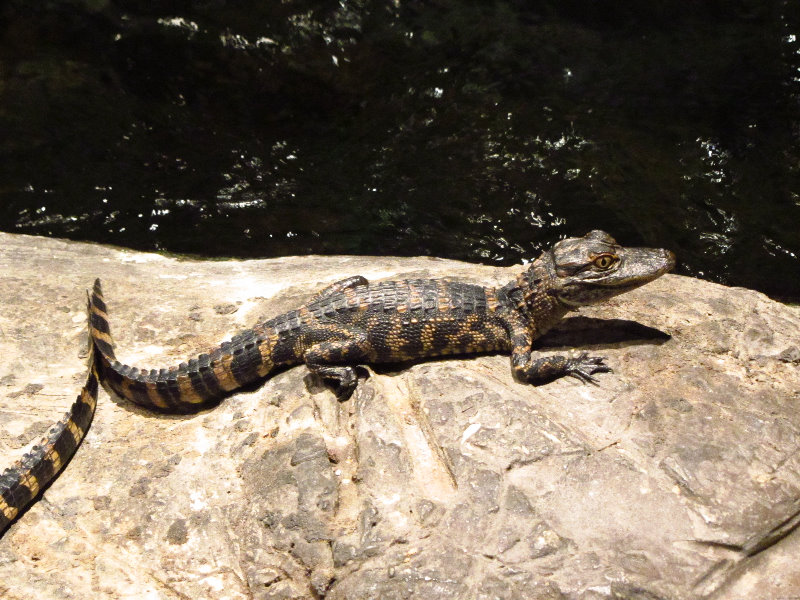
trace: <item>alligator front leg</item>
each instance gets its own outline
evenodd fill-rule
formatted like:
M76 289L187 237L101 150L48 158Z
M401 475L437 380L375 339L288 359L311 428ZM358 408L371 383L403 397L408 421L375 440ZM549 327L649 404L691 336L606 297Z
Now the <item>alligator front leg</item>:
M513 322L510 326L512 351L511 364L515 375L519 380L536 385L547 383L565 376L572 376L586 383L596 383L595 373L611 372L611 368L604 363L605 358L590 356L586 351L575 357L559 355L553 355L532 359L531 346L533 342L533 338L528 327L521 322Z
M512 366L516 375L520 380L537 385L549 382L564 376L571 376L587 383L597 383L597 379L592 376L596 373L610 372L611 368L603 362L605 357L590 356L585 352L575 357L571 357L560 355L552 355L532 360L529 352L512 354Z
M354 332L346 339L342 340L317 342L304 352L304 360L310 371L324 379L333 381L335 385L335 392L338 400L346 400L354 391L358 382L355 369L355 365L369 363L374 357L367 334L362 332Z

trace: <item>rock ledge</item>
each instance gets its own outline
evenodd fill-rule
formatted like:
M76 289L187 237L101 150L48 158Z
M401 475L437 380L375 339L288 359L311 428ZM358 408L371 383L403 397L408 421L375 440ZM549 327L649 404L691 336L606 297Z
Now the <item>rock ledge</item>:
M558 352L577 346L605 356L614 368L596 388L565 379L537 388L514 382L505 355L422 362L401 370L371 370L351 400L340 404L300 366L280 373L258 388L231 397L213 409L188 417L148 413L102 391L93 428L73 461L39 501L0 540L0 595L4 598L383 598L547 599L800 597L800 539L794 530L800 521L800 357L800 312L752 291L669 275L638 290L574 315L541 341L542 351ZM358 273L370 279L449 276L498 286L519 271L428 258L292 257L270 260L201 262L35 237L0 234L0 468L12 462L64 412L81 386L85 368L85 289L101 276L120 358L143 367L173 365L272 315L291 308L328 283Z

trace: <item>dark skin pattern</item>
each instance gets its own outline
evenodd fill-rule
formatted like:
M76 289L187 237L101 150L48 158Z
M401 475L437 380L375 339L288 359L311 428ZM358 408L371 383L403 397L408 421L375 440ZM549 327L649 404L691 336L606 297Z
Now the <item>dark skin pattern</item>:
M513 281L498 289L448 280L402 280L371 283L357 275L328 286L302 306L242 332L215 349L170 369L141 370L116 361L99 280L95 284L91 299L90 329L97 352L102 379L116 394L144 406L172 412L192 412L248 384L264 379L276 368L305 363L312 373L334 384L338 397L347 398L357 386L356 366L460 354L509 352L513 373L522 382L541 384L567 375L592 383L594 374L610 371L601 358L587 355L532 357L531 344L569 311L583 305L598 302L652 281L675 266L673 253L661 249L623 248L603 231L593 231L581 238L570 238L553 245Z

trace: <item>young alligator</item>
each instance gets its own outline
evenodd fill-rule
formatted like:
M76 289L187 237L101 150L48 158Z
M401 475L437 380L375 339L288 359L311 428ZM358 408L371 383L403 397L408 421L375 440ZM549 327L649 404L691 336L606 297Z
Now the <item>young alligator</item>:
M46 436L17 462L0 474L0 538L6 529L20 514L59 473L73 456L86 434L93 418L96 406L98 387L98 376L95 359L94 344L90 343L89 362L89 371L86 382L79 395L63 418L51 428Z
M674 266L674 254L664 249L624 248L603 231L593 231L583 237L561 240L537 259L513 281L498 289L447 280L407 280L370 283L359 275L328 286L302 306L238 334L214 350L170 369L141 370L116 361L99 280L91 297L90 331L97 351L101 377L115 393L138 404L167 411L190 412L241 387L266 377L277 367L305 363L312 372L335 383L338 396L346 397L357 387L355 365L384 362L394 362L445 355L500 351L510 352L513 372L523 382L542 383L567 375L592 383L594 374L610 371L601 358L583 353L576 357L552 356L533 359L530 344L571 310L615 296L656 279Z

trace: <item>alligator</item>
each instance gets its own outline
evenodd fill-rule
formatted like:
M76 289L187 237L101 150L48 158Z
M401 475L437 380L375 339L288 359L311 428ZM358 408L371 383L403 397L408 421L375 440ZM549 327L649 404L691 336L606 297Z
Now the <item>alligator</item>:
M212 350L171 368L141 369L121 363L116 359L99 278L90 297L90 334L95 347L100 378L114 393L139 405L167 412L192 412L271 375L276 369L304 363L312 373L331 383L339 399L345 399L357 388L357 365L380 363L396 363L445 355L499 352L511 353L511 370L520 381L539 385L568 375L593 384L596 374L611 371L604 358L582 353L576 356L553 355L535 358L531 344L571 310L608 299L649 282L674 268L675 255L666 249L623 248L608 234L597 229L580 238L566 238L544 252L515 279L499 289L446 279L416 279L370 282L361 276L350 277L326 287L302 306L245 330Z
M236 335L215 349L170 369L141 370L116 361L100 279L96 280L88 301L89 323L89 372L85 385L67 413L30 452L0 475L0 536L41 493L70 460L86 435L94 414L100 380L120 396L138 404L163 411L192 412L272 373L277 368L305 363L312 373L332 382L341 400L352 394L358 382L355 367L360 364L398 362L447 355L504 351L510 353L512 370L520 381L539 384L569 375L586 382L595 382L594 374L611 371L602 358L587 355L532 357L532 343L569 312L581 306L599 302L650 282L673 268L676 260L672 252L663 249L623 248L609 235L596 229L583 237L562 240L541 255L513 281L498 289L444 279L369 282L362 276L353 276L326 287L302 306Z
M90 343L88 375L85 383L78 396L61 420L51 427L45 437L18 461L0 474L0 538L11 523L15 521L25 510L61 472L80 446L91 424L96 407L99 381L94 352L94 344Z

